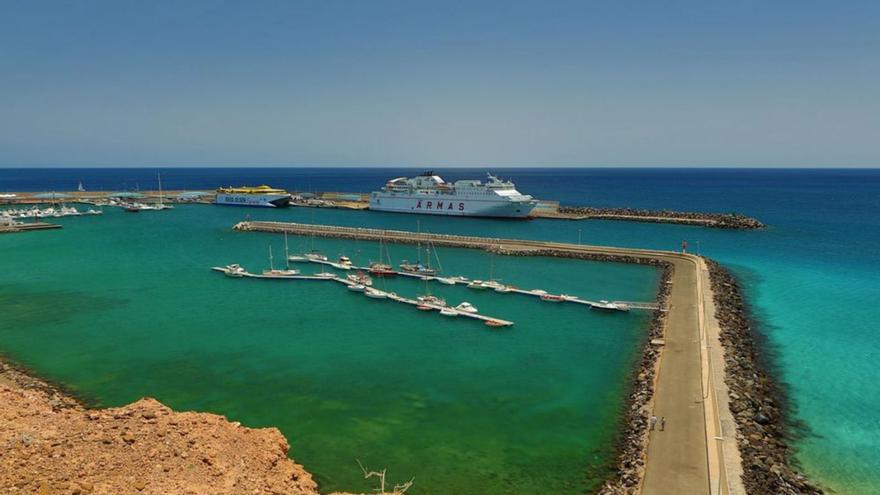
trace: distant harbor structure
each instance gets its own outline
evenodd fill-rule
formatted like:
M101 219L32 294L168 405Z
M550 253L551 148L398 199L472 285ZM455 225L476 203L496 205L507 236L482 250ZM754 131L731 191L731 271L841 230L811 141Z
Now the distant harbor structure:
M508 218L527 218L539 202L531 196L520 193L512 182L502 180L488 173L486 183L476 180L459 180L452 183L447 182L432 172L426 172L414 178L400 177L389 180L380 191L375 191L370 194L369 209L376 211L454 216L497 217Z

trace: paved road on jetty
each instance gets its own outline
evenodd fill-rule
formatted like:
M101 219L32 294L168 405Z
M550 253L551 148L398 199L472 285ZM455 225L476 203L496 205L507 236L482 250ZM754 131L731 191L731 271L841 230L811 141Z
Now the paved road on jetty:
M714 311L707 315L705 304L711 298L702 261L695 256L669 251L593 246L515 239L503 239L305 224L270 222L242 222L235 226L235 230L271 232L409 243L432 241L436 245L515 251L525 254L547 250L574 255L585 253L609 257L651 259L671 263L674 267L664 339L665 344L660 357L651 414L666 418L666 429L659 432L659 426L649 434L645 472L640 493L652 495L709 493L713 494L740 493L738 479L728 480L727 472L740 472L729 462L730 452L725 452L721 440L722 431L716 399L715 383L723 380L711 366L708 349L706 327L714 329ZM730 438L728 450L736 450L735 438ZM733 437L733 431L723 431L729 437ZM713 349L713 355L721 349Z

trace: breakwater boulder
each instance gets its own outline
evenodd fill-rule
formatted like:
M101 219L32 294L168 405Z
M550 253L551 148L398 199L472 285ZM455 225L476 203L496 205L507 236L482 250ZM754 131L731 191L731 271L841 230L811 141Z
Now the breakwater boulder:
M559 214L574 216L582 218L589 218L623 220L659 223L672 223L687 224L726 229L736 229L749 230L765 228L764 224L757 219L735 213L722 213L688 212L665 210L652 210L628 208L607 208L559 206Z
M729 388L730 408L737 424L737 442L743 462L743 482L749 494L823 494L823 490L808 481L796 468L793 457L794 452L790 444L790 429L794 427L786 421L787 411L785 396L780 385L767 371L768 359L761 347L762 337L757 334L735 277L714 261L707 260L720 332L720 340L724 348L726 372L725 381Z

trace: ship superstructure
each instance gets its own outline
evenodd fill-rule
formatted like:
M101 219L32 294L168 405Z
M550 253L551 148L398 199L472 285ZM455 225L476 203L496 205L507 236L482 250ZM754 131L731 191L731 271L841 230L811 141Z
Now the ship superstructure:
M458 180L450 184L432 172L427 172L414 178L400 177L389 180L382 189L371 193L370 198L370 209L377 211L458 216L500 217L509 218L526 218L539 202L531 196L520 193L512 182L503 180L489 173L485 182L477 180Z

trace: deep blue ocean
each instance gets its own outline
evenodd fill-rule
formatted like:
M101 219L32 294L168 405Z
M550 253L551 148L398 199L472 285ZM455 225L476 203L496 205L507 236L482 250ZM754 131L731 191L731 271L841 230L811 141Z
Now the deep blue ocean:
M584 243L672 249L686 239L691 247L733 269L743 283L759 329L764 333L779 376L786 384L796 415L808 428L797 442L799 460L810 476L842 493L874 493L880 481L880 340L877 336L880 305L880 169L520 169L492 169L493 173L514 180L521 192L570 205L611 206L741 213L761 219L769 228L759 231L724 231L697 227L604 221L531 220L522 222L418 217L424 230L577 241L579 230ZM266 184L291 190L368 192L381 186L390 177L422 172L416 169L292 168L161 168L164 189L211 190L221 185ZM156 169L0 169L0 191L73 191L81 180L87 190L156 189ZM371 226L371 215L361 212L318 212L317 221ZM482 177L484 169L437 169L447 179ZM393 222L403 229L415 229L415 216L399 215Z

